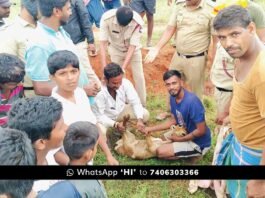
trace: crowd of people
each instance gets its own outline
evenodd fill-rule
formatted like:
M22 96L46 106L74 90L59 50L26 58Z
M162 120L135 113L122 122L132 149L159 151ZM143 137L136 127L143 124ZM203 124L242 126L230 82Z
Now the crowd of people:
M202 0L168 1L172 13L165 30L158 42L152 47L152 37L156 0L101 0L36 0L21 0L20 13L14 21L7 21L12 3L8 0L0 0L0 158L0 165L92 165L98 144L104 153L108 165L119 165L118 161L113 155L107 143L106 131L111 128L122 133L127 129L123 122L124 115L136 120L136 129L144 135L152 134L152 132L166 130L175 125L184 128L187 133L181 137L173 133L167 137L171 143L161 145L156 151L158 159L176 160L182 158L203 157L212 146L211 133L205 118L205 111L202 101L203 93L208 94L213 90L217 106L216 124L220 125L231 124L232 131L226 136L219 134L222 147L218 150L213 165L265 165L265 135L261 132L265 131L265 101L263 93L265 86L265 11L257 4L249 0L245 0L243 4L236 0L227 2L225 8L216 11L217 2ZM30 194L34 197L74 197L108 197L104 187L99 180L49 181L16 181L0 180L0 194L9 197L25 197ZM163 81L168 93L168 111L159 116L160 119L169 118L159 124L151 126L148 122L149 114L146 104L147 93L144 75L143 65L154 61L163 47L172 39L174 39L175 51L168 69L163 75ZM261 180L227 180L227 191L231 197L265 197L265 182ZM149 51L143 61L141 49L141 39L145 14L147 18L147 46ZM92 28L93 22L99 29L99 55L96 47L96 42ZM100 56L101 64L91 66L88 56ZM124 75L129 66L132 70L134 85ZM92 67L101 67L102 79L97 76ZM206 66L209 51L213 60Z

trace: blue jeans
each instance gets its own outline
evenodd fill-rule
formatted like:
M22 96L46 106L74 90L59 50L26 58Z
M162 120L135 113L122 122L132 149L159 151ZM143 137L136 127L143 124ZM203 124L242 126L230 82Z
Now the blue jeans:
M118 8L122 5L121 4L120 0L114 0L110 1L106 0L103 0L104 6L105 7L105 11L107 11L111 9Z
M100 21L102 16L104 12L104 8L103 5L102 5L100 0L90 0L90 1L87 6L86 5L89 15L89 19L92 25L93 25L94 22L97 28L101 27L100 26Z

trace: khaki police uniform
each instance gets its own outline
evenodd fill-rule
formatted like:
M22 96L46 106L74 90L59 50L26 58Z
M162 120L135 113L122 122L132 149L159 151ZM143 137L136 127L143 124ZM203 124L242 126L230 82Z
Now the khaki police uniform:
M4 28L0 30L0 53L6 53L14 55L18 57L23 61L25 62L25 54L27 43L28 43L35 28L35 26L29 23L23 19L19 17L17 17L15 21L11 23ZM25 96L27 97L31 97L35 96L34 90L33 87L32 82L26 73L23 84Z
M218 43L217 46L215 58L212 66L210 74L210 78L215 87L215 94L214 92L215 99L217 103L217 111L222 113L224 109L227 103L228 103L232 96L233 85L234 67L234 59L230 56L229 55L221 45L222 44Z
M172 26L177 28L177 32L175 41L176 47L176 51L173 57L170 65L170 69L175 69L181 72L184 79L198 97L202 98L204 79L204 71L206 63L207 53L208 48L211 40L211 35L213 31L212 26L213 14L212 16L213 7L212 3L208 2L208 0L202 0L196 9L191 10L186 7L185 1L177 1L173 8L173 12L169 21L168 25Z
M116 17L116 13L117 9L113 9L103 14L100 26L100 36L99 41L109 41L109 46L108 51L112 62L116 63L122 66L126 56L128 49L130 45L136 46L135 51L130 62L132 71L133 78L135 83L135 88L140 98L141 102L145 107L146 103L146 88L143 70L141 47L140 39L142 34L141 30L144 23L140 15L133 11L133 19L128 25L124 27L119 25Z

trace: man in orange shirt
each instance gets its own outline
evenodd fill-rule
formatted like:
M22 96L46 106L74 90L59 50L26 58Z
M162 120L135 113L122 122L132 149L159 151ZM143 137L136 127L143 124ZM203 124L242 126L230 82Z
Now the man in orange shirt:
M220 150L227 152L221 152L217 159L217 164L222 165L265 165L265 135L264 131L265 127L265 97L264 93L265 87L265 49L264 45L256 35L256 28L247 10L239 6L231 6L220 11L214 20L213 26L216 32L221 44L230 56L235 59L236 63L233 82L233 96L230 107L230 118L233 132L226 138L223 144L228 146ZM265 197L265 182L253 180L249 181L245 180L228 180L227 185L231 197L246 197L246 191L249 197Z

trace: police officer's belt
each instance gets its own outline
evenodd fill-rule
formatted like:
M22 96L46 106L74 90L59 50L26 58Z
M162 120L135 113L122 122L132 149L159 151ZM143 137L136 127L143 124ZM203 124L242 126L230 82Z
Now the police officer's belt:
M202 56L206 55L205 54L205 52L200 53L195 55L183 55L178 52L177 51L178 56L183 57L188 59L189 58L197 57Z
M216 87L216 89L220 90L218 91L229 92L233 92L233 90L223 89L225 88Z
M32 87L23 87L24 90L34 90L34 88Z

